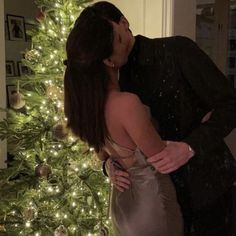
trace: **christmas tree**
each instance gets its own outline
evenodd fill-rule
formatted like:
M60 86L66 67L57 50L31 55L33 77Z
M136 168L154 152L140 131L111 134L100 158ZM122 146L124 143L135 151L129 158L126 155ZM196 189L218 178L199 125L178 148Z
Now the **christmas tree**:
M64 69L63 60L66 59L65 50L66 39L76 19L84 7L88 4L89 0L35 0L39 10L36 17L37 27L28 33L32 38L32 46L24 52L23 64L30 68L31 73L23 76L16 82L18 91L10 96L10 109L1 109L2 112L7 112L7 119L0 122L0 139L7 139L9 153L14 157L12 161L8 162L8 168L0 170L0 233L8 235L31 235L40 236L55 235L59 236L70 235L109 235L110 222L108 217L109 189L108 179L104 177L101 171L101 164L97 159L93 150L75 137L67 130L63 109L63 83Z

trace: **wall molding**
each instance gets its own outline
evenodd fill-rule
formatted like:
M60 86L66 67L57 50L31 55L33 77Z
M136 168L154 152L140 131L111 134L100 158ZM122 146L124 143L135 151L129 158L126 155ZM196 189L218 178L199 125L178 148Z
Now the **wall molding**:
M6 106L6 92L5 67L5 33L4 26L5 28L4 11L4 1L0 1L0 47L0 72L1 76L0 81L0 92L1 96L0 101L0 107L5 108ZM6 159L7 153L7 149L6 140L2 141L0 141L0 168L6 167L5 161ZM0 120L4 119L6 116L6 114L2 112L0 112Z
M167 37L172 36L174 31L173 28L174 10L174 0L162 0L162 37Z

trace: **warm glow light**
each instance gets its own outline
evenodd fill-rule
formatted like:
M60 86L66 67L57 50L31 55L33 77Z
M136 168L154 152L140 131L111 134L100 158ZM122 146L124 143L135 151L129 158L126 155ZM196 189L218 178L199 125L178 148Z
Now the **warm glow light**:
M25 225L28 229L31 225L31 224L28 220Z
M52 187L48 187L48 192L53 192L53 188Z

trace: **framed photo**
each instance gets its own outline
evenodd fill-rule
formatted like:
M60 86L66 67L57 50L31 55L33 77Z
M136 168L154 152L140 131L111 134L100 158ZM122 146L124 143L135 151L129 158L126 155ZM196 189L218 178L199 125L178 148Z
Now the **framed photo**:
M6 89L7 87L7 104L9 108L10 106L10 99L11 95L17 92L17 86L15 85L7 85Z
M26 41L32 42L30 41L32 41L32 37L33 36L29 35L29 32L37 28L37 25L36 24L26 23L25 24L26 37Z
M13 15L7 14L7 20L9 35L9 40L24 41L26 41L25 27L24 18L25 17Z
M24 65L23 65L21 61L18 61L17 64L18 71L18 75L20 76L28 74L32 73L31 72L29 68L30 67L28 67Z
M230 51L236 51L236 39L230 39Z
M6 77L10 77L15 76L15 70L14 61L6 61Z
M236 57L232 57L231 55L228 59L228 64L230 69L231 69L236 67Z
M235 85L236 81L236 72L232 73L231 73L227 75L228 79L231 81L233 86L235 87L236 83Z
M8 27L7 21L5 21L4 28L5 36L5 40L9 40L9 36Z

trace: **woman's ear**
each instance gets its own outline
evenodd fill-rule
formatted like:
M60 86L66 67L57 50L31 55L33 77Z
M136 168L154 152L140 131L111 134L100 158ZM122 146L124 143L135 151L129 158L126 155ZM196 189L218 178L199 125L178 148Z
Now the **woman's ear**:
M103 60L103 62L106 66L114 68L113 67L115 66L111 59L109 58L107 58Z
M123 24L127 30L128 28L129 30L129 25L130 27L128 20L123 16L121 16L119 23L119 24Z

